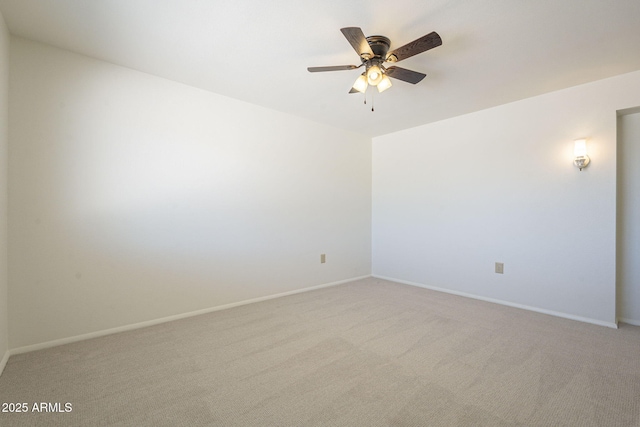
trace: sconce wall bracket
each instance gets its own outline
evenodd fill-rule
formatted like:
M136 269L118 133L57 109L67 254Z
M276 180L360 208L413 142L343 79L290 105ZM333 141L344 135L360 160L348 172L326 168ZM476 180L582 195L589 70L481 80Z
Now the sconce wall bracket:
M579 168L581 172L583 168L587 167L590 162L590 158L589 157L585 155L586 156L579 156L574 159L574 165Z

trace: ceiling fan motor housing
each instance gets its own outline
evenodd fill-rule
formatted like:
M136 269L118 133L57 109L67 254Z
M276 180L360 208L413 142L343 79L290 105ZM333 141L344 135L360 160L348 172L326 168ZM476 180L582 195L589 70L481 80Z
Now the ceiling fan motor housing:
M385 59L390 46L390 39L384 36L376 35L367 37L365 37L370 46L374 54L374 58L380 59L384 62Z

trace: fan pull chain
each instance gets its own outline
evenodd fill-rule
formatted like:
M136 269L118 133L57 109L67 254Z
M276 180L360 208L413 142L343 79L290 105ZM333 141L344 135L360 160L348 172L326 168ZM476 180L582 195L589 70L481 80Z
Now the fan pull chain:
M372 92L371 101L372 106L371 110L372 112L376 111L374 109L374 92L372 89L371 94Z

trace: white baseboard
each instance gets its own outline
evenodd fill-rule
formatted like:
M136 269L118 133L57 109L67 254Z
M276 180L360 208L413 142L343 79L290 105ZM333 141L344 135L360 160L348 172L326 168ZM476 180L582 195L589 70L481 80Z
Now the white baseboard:
M371 277L370 275L366 275L329 283L304 288L271 295L250 299L228 304L213 307L161 318L94 332L45 342L16 348L9 350L5 356L8 360L8 355L20 354L44 349L80 341L96 338L121 332L129 331L155 325L227 309L268 300L338 285Z
M629 324L635 326L640 326L640 320L637 320L625 318L618 318L618 321L624 323Z
M0 376L2 375L2 371L3 372L9 358L10 354L11 354L9 350L7 350L4 355L1 361L0 362Z
M414 282L393 278L372 274L372 277L395 282L423 288L436 291L479 300L531 311L554 316L607 327L617 329L618 327L617 323L613 322L608 322L574 315L540 308L511 302L457 291L444 288L436 287Z

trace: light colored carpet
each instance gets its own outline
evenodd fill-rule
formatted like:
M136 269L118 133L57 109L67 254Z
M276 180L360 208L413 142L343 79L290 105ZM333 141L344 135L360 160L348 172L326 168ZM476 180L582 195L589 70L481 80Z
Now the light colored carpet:
M640 327L624 325L615 330L417 288L372 278L119 334L11 357L0 380L0 402L71 402L72 413L0 414L0 425L127 426L509 426L640 426Z

